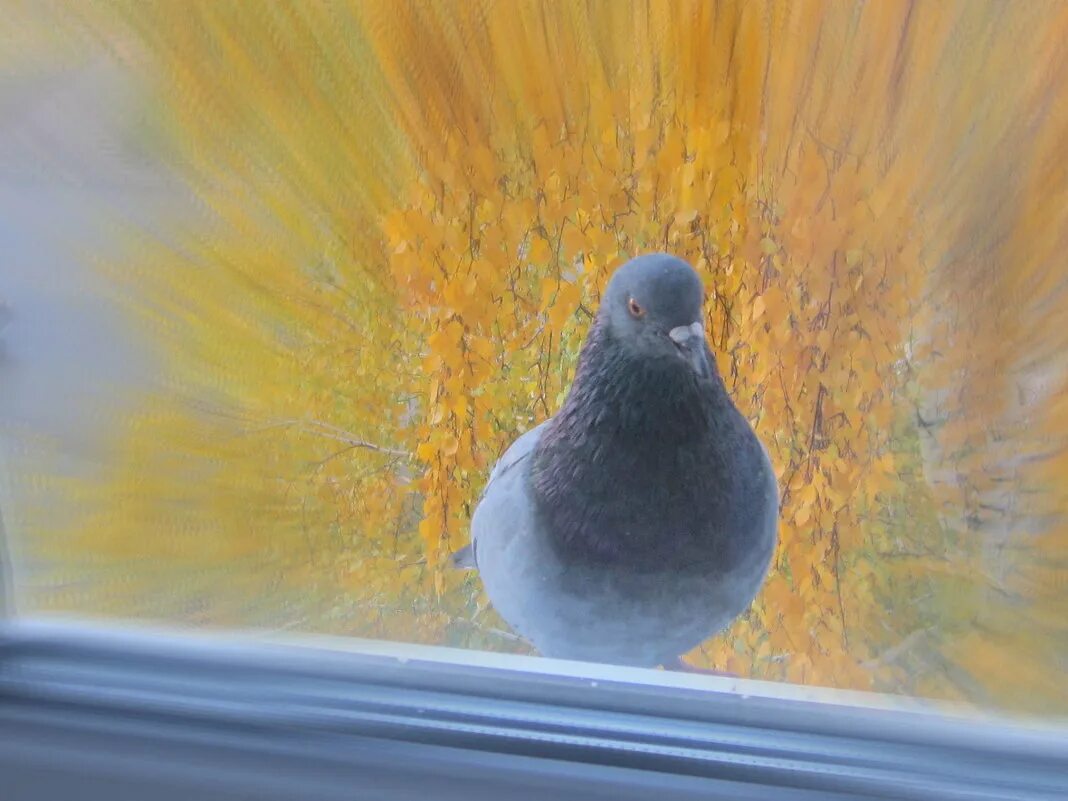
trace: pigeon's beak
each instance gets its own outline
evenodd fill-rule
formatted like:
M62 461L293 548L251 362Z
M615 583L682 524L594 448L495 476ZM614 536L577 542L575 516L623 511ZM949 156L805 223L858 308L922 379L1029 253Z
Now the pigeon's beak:
M668 336L676 345L683 356L698 374L707 378L709 374L708 353L702 322L698 321L686 326L679 326L672 329L668 332Z

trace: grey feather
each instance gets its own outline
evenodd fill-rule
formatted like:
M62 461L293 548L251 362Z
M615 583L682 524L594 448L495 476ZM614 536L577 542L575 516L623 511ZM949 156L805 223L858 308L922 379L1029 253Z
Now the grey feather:
M469 544L451 554L451 562L453 567L459 569L469 569L473 570L477 569L477 558L473 542Z

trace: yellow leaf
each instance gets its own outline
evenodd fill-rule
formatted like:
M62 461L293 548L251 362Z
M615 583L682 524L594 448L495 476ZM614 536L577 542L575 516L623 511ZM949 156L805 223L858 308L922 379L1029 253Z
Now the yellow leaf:
M581 231L575 225L570 225L566 227L563 236L563 243L566 250L572 256L587 248L587 240Z
M548 309L557 293L558 282L556 278L550 277L545 277L541 283L540 298L538 306L538 311L544 311Z
M418 526L419 533L424 542L429 542L437 537L437 527L434 521L425 516Z
M581 299L581 289L574 283L562 282L554 303L549 311L550 325L559 330L575 311Z
M538 235L532 235L528 257L530 261L541 263L546 262L550 258L551 252L548 244L545 239Z
M766 305L763 297L757 297L752 306L752 320L755 321L759 319L764 313L766 309Z
M455 320L451 320L447 325L444 332L446 340L452 348L457 348L462 340L464 331L462 324Z
M451 348L451 344L442 329L431 334L427 339L427 343L431 350L439 354Z
M479 337L472 337L469 341L469 345L472 351L480 358L487 361L494 360L496 353L494 344L490 339Z

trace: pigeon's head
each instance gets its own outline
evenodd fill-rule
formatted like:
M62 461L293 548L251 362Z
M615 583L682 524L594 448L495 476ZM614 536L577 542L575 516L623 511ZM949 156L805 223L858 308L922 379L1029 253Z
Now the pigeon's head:
M608 326L614 340L636 357L663 360L665 364L680 363L707 377L711 369L703 325L703 311L704 289L696 271L684 261L668 254L655 253L636 257L619 268L612 277L604 294L599 312L603 323Z

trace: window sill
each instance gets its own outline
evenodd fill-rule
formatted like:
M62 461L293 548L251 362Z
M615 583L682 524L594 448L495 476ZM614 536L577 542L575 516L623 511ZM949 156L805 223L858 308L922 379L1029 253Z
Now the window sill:
M0 769L6 798L235 798L280 799L389 798L601 798L773 798L1048 799L1068 797L1068 734L1059 727L974 716L952 708L877 695L384 642L301 636L284 638L254 633L189 634L132 626L43 620L9 623L0 630Z

